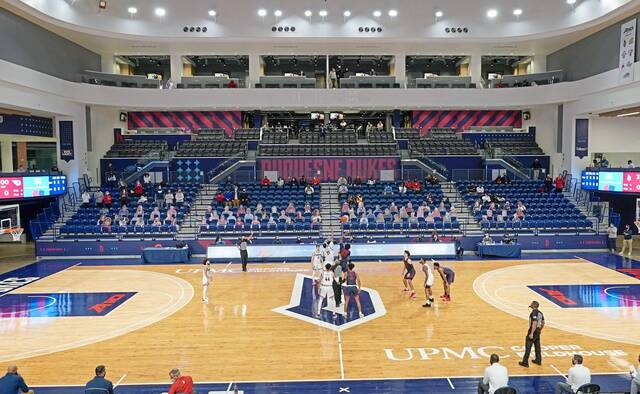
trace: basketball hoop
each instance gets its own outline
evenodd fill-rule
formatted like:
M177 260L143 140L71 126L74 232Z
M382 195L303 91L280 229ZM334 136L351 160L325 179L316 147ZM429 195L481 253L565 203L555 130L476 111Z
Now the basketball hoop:
M19 227L14 227L16 228L10 228L4 229L4 233L9 233L11 236L13 241L15 242L19 242L21 241L21 237L24 231L24 229Z

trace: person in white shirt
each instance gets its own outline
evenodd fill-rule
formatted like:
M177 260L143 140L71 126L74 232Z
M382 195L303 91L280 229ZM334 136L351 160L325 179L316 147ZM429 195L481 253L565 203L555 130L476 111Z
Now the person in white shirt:
M208 296L207 292L210 281L213 275L213 270L210 265L209 259L203 259L202 282L202 289L203 287L202 296L202 303L208 303Z
M561 394L565 393L572 394L576 393L580 387L591 382L591 373L589 369L583 366L583 358L581 355L575 354L572 359L573 366L569 370L566 382L560 382L556 383L555 394Z
M640 355L638 355L638 361L639 365L636 367L632 366L630 367L631 383L630 394L640 394Z
M635 168L635 166L633 162L631 161L633 160L628 160L627 164L627 168Z
M485 191L483 186L482 185L478 185L480 186L477 186L476 191L477 194L484 194L484 190Z
M174 204L174 196L171 190L169 190L164 196L165 204L169 206Z
M332 266L331 264L327 263L320 277L319 284L319 288L316 309L316 317L319 318L321 314L321 311L325 298L334 299L333 303L335 306L335 301L333 287L333 283L335 279L335 273L331 270ZM329 299L327 306L332 305L332 303Z
M316 244L314 251L312 254L311 259L312 270L313 274L312 275L314 286L319 286L319 281L322 275L324 255L320 249L320 245Z
M507 386L509 378L507 368L499 363L499 356L496 354L491 354L490 359L490 366L485 369L483 378L478 385L478 394L485 394L487 393L492 394L499 388Z
M90 203L90 194L86 190L81 194L82 204L83 208L88 208Z
M178 189L175 195L175 197L176 205L180 208L184 203L185 196L184 195L183 191L180 189Z

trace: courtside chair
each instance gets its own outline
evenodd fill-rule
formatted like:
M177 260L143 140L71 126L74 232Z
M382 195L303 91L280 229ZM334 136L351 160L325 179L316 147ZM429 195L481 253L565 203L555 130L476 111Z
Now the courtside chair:
M517 390L513 387L509 386L505 386L505 387L498 388L495 392L494 390L494 394L517 394Z
M599 385L592 383L588 383L590 384L585 384L579 387L577 391L576 390L576 394L599 394L601 389Z

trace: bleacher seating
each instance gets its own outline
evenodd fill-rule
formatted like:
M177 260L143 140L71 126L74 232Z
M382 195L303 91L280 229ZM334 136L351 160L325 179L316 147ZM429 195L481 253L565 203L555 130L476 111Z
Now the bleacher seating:
M474 214L476 219L483 229L494 231L516 231L520 230L561 231L592 230L593 223L561 193L541 191L543 187L543 181L517 181L504 185L499 185L492 182L459 182L457 186L459 191ZM496 209L487 214L491 203L484 203L475 209L476 201L481 198L481 194L470 192L469 187L473 185L477 186L482 185L489 196L495 195L504 198L505 202L495 204ZM522 202L526 209L522 218L513 218L516 213L518 200ZM506 200L510 203L505 218L502 214Z
M260 223L253 223L254 220L246 219L246 213L238 213L239 207L230 207L225 212L225 207L217 203L214 199L211 203L211 210L206 213L200 226L200 235L212 235L220 233L228 233L252 231L261 233L313 233L317 234L320 229L320 222L312 222L312 213L320 208L320 192L319 187L315 187L315 191L312 197L305 198L304 187L300 186L294 187L278 187L273 185L269 188L253 184L237 184L239 190L245 189L249 196L247 205L241 208L251 210L252 215L258 219ZM295 211L291 211L285 215L291 220L281 217L281 212L287 209L291 202L295 207ZM211 215L214 210L219 219L211 219ZM260 202L262 209L261 213L257 213L257 206ZM220 221L221 216L225 218L226 223ZM305 210L306 203L309 209ZM272 207L276 208L273 214ZM221 186L220 191L225 189ZM234 216L229 220L230 215Z
M410 151L412 156L428 155L477 155L478 153L473 143L465 139L453 138L428 138L426 139L410 141Z
M110 208L96 207L93 197L89 208L82 207L68 220L60 228L59 238L94 238L139 236L168 236L177 232L189 210L190 206L198 191L198 185L189 183L175 183L163 186L164 191L171 190L174 194L179 187L184 192L184 204L180 207L176 207L177 212L175 225L165 220L168 207L162 202L163 208L160 209L160 216L162 224L154 227L150 215L156 205L154 195L156 188L151 187L148 191L148 201L143 204L145 224L136 223L135 225L130 223L125 226L118 225L117 221L118 213L121 207L119 199L119 190L115 188L104 187L100 189L106 194L107 190L114 198ZM131 197L128 207L129 212L128 219L132 219L138 206L136 197ZM98 223L103 214L112 220L111 226L103 226Z
M235 129L234 132L234 139L237 140L242 140L246 141L251 140L259 140L260 138L260 129L258 128L245 128L241 129Z
M260 145L259 152L259 156L398 156L397 144L377 144L359 145L353 144L323 145L317 144L315 145Z
M396 140L415 140L420 139L420 131L419 129L409 128L396 128L395 131L395 136Z
M111 146L110 150L106 153L105 157L110 158L126 157L129 158L141 157L151 152L158 151L163 151L168 149L167 141L157 140L123 140L125 141L118 142Z
M264 131L262 137L261 144L289 144L289 137L287 132L277 131Z
M357 137L354 132L346 131L327 131L324 136L321 136L321 133L313 131L304 131L300 133L299 139L301 144L353 144L357 143Z
M370 143L391 143L395 142L394 139L393 133L385 131L381 131L373 130L375 131L370 131L367 136L367 141Z
M222 129L199 129L196 135L195 140L223 140L227 139L226 132Z
M247 145L245 141L223 140L219 141L199 140L194 141L187 141L180 144L177 152L176 153L176 157L228 157L243 153L247 150Z
M498 153L506 155L537 155L544 154L543 150L539 146L533 138L511 138L507 139L486 139L483 146L487 149L491 149Z
M340 195L339 200L342 205L343 222L342 229L354 233L378 233L438 231L443 232L458 231L461 227L457 213L450 203L444 203L444 195L440 186L422 183L420 191L416 193L412 189L401 195L399 189L401 182L380 182L373 185L355 185L349 186L347 195ZM349 204L349 209L354 211L355 217L344 210L348 196L356 196L361 194L366 211L366 224L357 213L357 204ZM385 210L393 203L400 211L402 207L407 208L409 201L412 205L413 216L410 211L407 218L395 217L392 212L385 214ZM385 194L385 189L389 185L392 192ZM437 210L438 214L432 216L429 212L433 212ZM378 213L382 213L382 217L378 217ZM419 208L422 213L418 213Z

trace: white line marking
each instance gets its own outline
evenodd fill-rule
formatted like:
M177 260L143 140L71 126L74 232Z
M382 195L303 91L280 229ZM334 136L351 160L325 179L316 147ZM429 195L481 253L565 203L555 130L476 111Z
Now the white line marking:
M447 380L452 390L455 390L455 388L451 380L449 379L451 378L447 378Z
M226 391L229 392L231 392L232 387L233 383L234 382L230 382L228 386Z
M554 369L557 373L566 379L568 378L557 368L552 364L550 364L550 367Z
M339 356L340 364L341 380L345 380L344 368L343 355L341 334L339 330L338 332L338 340Z
M229 262L222 271L223 272L227 272L228 270L228 268L232 263L233 262Z
M126 377L127 375L126 373L115 383L114 388L114 389L118 387Z

